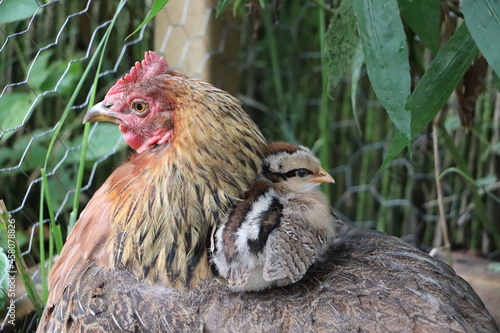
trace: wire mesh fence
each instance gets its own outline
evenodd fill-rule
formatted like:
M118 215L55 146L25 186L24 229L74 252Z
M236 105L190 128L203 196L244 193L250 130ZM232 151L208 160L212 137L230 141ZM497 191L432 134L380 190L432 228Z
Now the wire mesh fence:
M110 124L96 124L91 127L87 154L81 158L83 137L82 115L89 106L92 77L83 81L79 93L75 91L118 7L123 5L107 47L99 78L98 101L115 81L150 48L165 55L171 69L206 80L230 92L241 100L269 140L287 140L313 147L314 152L327 151L329 169L337 184L328 190L332 203L346 222L362 227L375 228L403 237L419 246L429 247L440 243L440 235L435 227L439 218L435 190L434 163L430 130L414 142L412 160L407 156L394 160L384 170L379 170L393 133L392 126L369 87L367 75L362 71L358 86L353 88L348 75L328 101L326 118L318 111L325 97L320 76L324 66L317 23L319 8L312 2L287 6L283 4L278 19L273 11L260 11L254 7L250 15L233 17L231 13L215 20L215 6L195 1L172 0L152 23L130 38L126 38L147 14L150 6L134 0L119 3L90 0L81 3L55 0L39 3L19 17L6 18L1 12L0 70L2 74L0 102L0 194L16 226L16 236L27 264L35 271L40 262L40 229L48 229L50 210L41 200L42 168L45 172L55 221L62 226L64 233L75 218L74 207L82 207L115 167L126 159L127 151L119 130ZM485 195L489 191L498 191L499 129L500 107L494 105L499 99L492 79L478 106L484 111L474 133L466 135L459 126L453 99L449 103L445 122L447 133L473 174L488 189L480 194L491 218L499 211L499 203ZM482 243L482 227L471 216L475 206L471 199L471 190L459 174L450 173L442 178L445 195L446 220L452 225L456 243L478 248ZM22 285L16 285L17 320L31 312ZM444 148L438 155L443 169L455 165ZM7 329L13 310L5 303L2 330ZM327 139L320 137L320 127L326 122L329 135ZM77 185L80 164L85 166L81 187ZM8 271L0 280L3 289L10 276ZM354 113L351 98L358 102ZM7 249L5 234L1 245Z

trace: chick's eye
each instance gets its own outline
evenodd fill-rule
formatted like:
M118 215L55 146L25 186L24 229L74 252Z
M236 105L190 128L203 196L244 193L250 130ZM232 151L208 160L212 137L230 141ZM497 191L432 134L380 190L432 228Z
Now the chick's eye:
M138 113L136 114L144 115L147 113L148 107L147 103L146 103L142 101L134 101L132 105L134 112Z
M296 176L300 178L304 178L308 175L309 175L310 172L306 169L299 169L297 170L296 171Z

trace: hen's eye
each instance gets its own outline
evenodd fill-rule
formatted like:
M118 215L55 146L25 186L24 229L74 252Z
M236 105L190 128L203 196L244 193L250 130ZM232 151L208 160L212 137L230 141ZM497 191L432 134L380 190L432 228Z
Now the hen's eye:
M143 101L135 101L132 103L133 111L136 113L142 116L144 116L148 113L145 111L148 111L148 104Z
M300 178L305 178L310 172L306 169L299 169L297 170L296 171L296 176Z
M141 103L139 102L135 104L135 110L139 112L142 112L144 109L144 105Z

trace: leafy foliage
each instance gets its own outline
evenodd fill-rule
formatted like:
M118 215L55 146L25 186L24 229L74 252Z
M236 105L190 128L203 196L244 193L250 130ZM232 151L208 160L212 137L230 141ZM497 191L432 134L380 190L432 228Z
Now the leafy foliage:
M488 62L498 75L500 75L500 51L498 39L500 35L500 2L493 0L463 0L462 4L465 20L468 24L469 29L472 37Z
M150 11L147 16L132 33L125 39L128 39L139 31L152 19L156 16L161 9L167 4L169 0L154 0Z
M440 28L441 24L440 5L439 1L433 0L422 0L416 1L398 0L401 15L412 31L414 31L422 41L423 44L435 54L439 51L440 45Z
M411 137L418 135L434 118L455 88L472 62L477 53L477 49L469 33L465 24L462 24L448 42L439 52L417 85L410 98L409 103L412 118L411 129ZM397 132L393 139L393 141L384 164L386 164L396 157L407 144L406 137L404 139L401 132Z
M32 16L39 8L38 4L32 0L4 0L0 2L0 24L4 24L14 22L28 18Z
M334 15L331 19L325 37L325 49L328 59L328 73L329 91L331 92L345 75L347 69L356 51L358 43L356 21L352 7L351 1L343 1L335 11Z
M432 0L394 0L386 1L342 0L337 11L343 10L344 20L349 20L350 14L346 12L351 2L357 18L359 34L372 87L385 108L396 128L396 133L383 165L390 163L432 120L457 86L465 73L472 65L477 54L476 44L497 73L500 69L500 52L496 46L496 38L500 33L500 3L488 0L478 2L465 0L463 4L465 22L459 25L448 43L441 48L439 44L440 37L441 13L439 2ZM401 22L401 16L406 24L436 56L425 71L410 97L410 71L408 50L407 45L414 43L407 35ZM340 39L326 38L327 49L343 50L337 53L329 52L328 57L336 56L341 63L346 57L341 58L341 53L351 54L352 48L346 53ZM351 35L351 28L346 28L340 31L336 31L337 35ZM331 83L335 84L338 79L331 75ZM467 22L469 22L473 36L469 34ZM340 19L335 16L330 19L336 23ZM328 59L333 63L337 60Z

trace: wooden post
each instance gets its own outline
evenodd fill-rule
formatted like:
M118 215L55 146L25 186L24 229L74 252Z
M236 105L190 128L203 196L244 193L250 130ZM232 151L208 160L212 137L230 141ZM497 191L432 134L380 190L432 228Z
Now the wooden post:
M217 1L171 0L156 17L154 46L155 50L164 55L170 68L191 77L195 77L213 84L235 95L238 91L237 67L239 31L230 9L226 10L219 18L215 19L216 5Z

